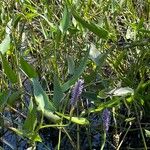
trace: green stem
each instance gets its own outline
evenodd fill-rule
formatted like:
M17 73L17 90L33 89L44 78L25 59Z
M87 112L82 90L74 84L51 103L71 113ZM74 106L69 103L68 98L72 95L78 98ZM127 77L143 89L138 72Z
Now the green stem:
M61 127L59 130L59 134L58 143L58 150L60 150L61 140L61 129L62 131Z
M101 149L99 150L103 150L106 142L106 131L104 131L103 138L103 142L101 146Z
M77 123L77 150L80 150L80 127ZM78 106L77 108L77 117L79 117Z

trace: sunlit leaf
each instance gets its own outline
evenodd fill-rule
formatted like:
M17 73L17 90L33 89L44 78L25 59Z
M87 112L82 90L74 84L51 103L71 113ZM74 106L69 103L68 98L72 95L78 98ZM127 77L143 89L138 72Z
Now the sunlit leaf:
M45 110L44 112L44 116L49 120L52 122L56 123L60 123L61 119L60 117L52 112Z
M129 118L125 119L126 122L131 122L135 120L137 118L134 117Z
M96 63L96 65L100 67L101 66L102 66L107 57L107 53L100 53L96 48L94 44L92 42L89 55L92 60Z
M145 129L145 131L146 137L150 137L150 131Z
M18 135L22 137L23 135L23 131L12 127L8 127Z
M89 55L91 59L95 61L97 57L98 58L100 54L100 53L96 48L96 46L92 43L91 42L91 46Z
M10 36L11 35L7 34L4 39L0 45L0 52L3 54L5 54L10 47L10 43L11 39L10 41Z
M85 118L81 117L71 117L67 115L66 115L56 112L58 115L64 117L64 118L73 122L77 124L84 125L89 125L89 121Z
M134 90L132 88L126 87L120 87L122 88L118 88L113 90L108 93L111 94L114 96L125 96L130 94L133 95L134 94Z
M10 129L18 135L23 138L25 137L33 141L34 142L42 142L42 140L38 133L33 132L27 133L26 131L18 129L13 127L9 127L9 129Z

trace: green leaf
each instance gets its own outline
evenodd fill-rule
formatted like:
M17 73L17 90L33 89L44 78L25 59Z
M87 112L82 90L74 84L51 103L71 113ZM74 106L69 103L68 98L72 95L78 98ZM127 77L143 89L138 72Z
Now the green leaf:
M33 132L34 131L37 124L37 114L35 106L34 106L32 101L30 101L29 109L28 114L23 126L23 129L27 131L28 132Z
M126 118L125 120L126 122L130 122L135 121L136 118L134 117L129 117L131 118Z
M145 131L146 137L150 137L150 131L145 129Z
M49 120L52 122L56 123L60 123L61 119L60 117L52 112L45 110L44 112L44 116Z
M2 92L4 93L0 93L0 112L2 112L7 103L8 98L9 96L9 92Z
M64 95L60 85L58 77L55 75L54 78L54 91L53 100L54 104L56 107L57 109L59 106L60 102L62 99Z
M36 78L37 76L37 74L33 67L28 63L21 57L20 60L21 67L22 69L29 78Z
M68 67L68 74L73 75L75 70L75 64L73 58L74 57L69 56L67 57Z
M85 118L81 117L70 117L69 115L65 115L58 112L55 113L59 115L59 116L64 117L64 118L73 122L77 124L84 125L89 125L89 121Z
M100 52L96 49L96 46L92 43L91 42L91 46L89 55L92 60L96 63L98 63L98 57L100 56Z
M8 34L9 35L10 34L12 29L12 24L11 26L12 22L12 18L7 24L5 30L7 35Z
M42 140L38 133L33 132L27 133L26 131L14 128L15 127L9 127L9 129L10 129L18 135L23 138L24 137L25 137L33 141L34 142L42 142Z
M9 63L6 58L2 55L2 59L4 72L7 76L9 80L13 83L16 83L17 81L17 75L16 74L12 69L9 64Z
M122 96L133 95L134 94L134 90L132 88L126 87L120 87L122 88L118 88L113 90L108 93L111 94L114 96Z
M0 52L3 54L5 54L10 47L10 43L11 39L10 41L10 35L8 33L0 45Z
M38 110L44 112L45 109L52 112L56 110L55 109L54 105L49 99L47 95L40 84L38 80L34 78L31 79L31 80L33 84L34 94L35 99L36 103L38 106Z
M90 100L97 100L97 94L95 92L91 92L87 91L86 92L82 92L82 96L85 98L88 98Z
M94 23L89 23L86 21L81 17L73 10L72 11L73 17L80 23L81 23L83 27L88 29L99 37L103 39L107 39L108 35L108 32L104 29L95 25Z
M94 44L91 44L91 47L89 55L91 59L95 62L97 66L101 67L106 59L108 54L109 53L100 53L96 48Z
M87 63L89 54L89 50L88 50L84 58L85 59L82 59L80 64L78 68L74 73L73 77L68 81L62 85L62 88L63 92L67 91L77 80L84 71L85 68Z
M69 26L70 20L70 12L69 12L67 7L65 7L64 10L63 17L60 23L60 28L61 32L66 32Z
M102 111L104 109L110 107L114 107L112 106L116 105L120 103L120 101L117 97L116 99L113 99L101 104L95 109L93 109L93 108L88 110L89 113L93 113Z
M7 104L11 106L15 105L15 103L20 97L21 99L22 92L23 94L22 90L20 90L13 92L9 97L7 103Z

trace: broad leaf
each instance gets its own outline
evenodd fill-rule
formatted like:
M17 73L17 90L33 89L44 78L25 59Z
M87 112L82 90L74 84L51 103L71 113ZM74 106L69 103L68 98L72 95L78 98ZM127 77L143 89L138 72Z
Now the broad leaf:
M46 93L45 92L37 79L32 78L31 80L33 85L34 93L35 100L37 105L38 105L38 110L44 112L45 109L52 112L56 110L55 109L54 105L49 99Z

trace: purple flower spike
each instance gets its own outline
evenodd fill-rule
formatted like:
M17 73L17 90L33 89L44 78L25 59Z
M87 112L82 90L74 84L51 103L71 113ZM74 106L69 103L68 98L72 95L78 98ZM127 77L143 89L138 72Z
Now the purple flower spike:
M107 108L105 109L104 109L102 114L103 126L106 132L109 130L110 120L111 119L110 116L110 112Z
M70 104L73 106L76 105L78 99L81 94L82 93L84 80L80 79L76 82L76 83L72 91L72 95Z

